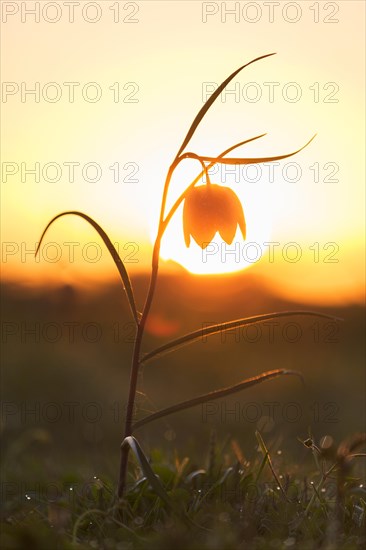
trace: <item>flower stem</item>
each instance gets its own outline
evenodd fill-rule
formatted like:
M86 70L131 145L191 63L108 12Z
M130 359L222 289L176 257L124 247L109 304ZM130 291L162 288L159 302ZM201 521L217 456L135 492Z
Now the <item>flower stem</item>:
M133 427L133 416L139 370L141 364L140 359L141 349L146 321L150 310L155 291L159 265L159 258L161 242L164 233L172 217L185 198L188 192L199 180L203 173L206 177L206 182L209 186L210 182L208 170L223 158L229 152L239 146L263 136L260 135L235 145L226 150L215 158L209 158L209 164L207 167L203 158L193 153L180 154L185 147L181 148L174 160L170 166L166 178L162 198L157 235L154 245L152 259L152 268L149 287L141 318L138 322L130 373L129 393L126 414L124 435L124 439L132 435ZM200 161L202 169L201 173L197 176L175 202L165 217L166 202L168 191L172 176L174 171L181 161L190 158ZM128 460L129 446L121 446L121 454L118 487L118 497L122 498L125 490ZM184 143L186 146L187 137ZM262 162L267 159L261 159Z
M182 155L175 158L168 171L163 191L159 221L158 231L153 250L152 259L152 268L149 288L146 299L141 318L138 323L132 358L129 387L129 393L126 411L125 426L123 440L132 435L133 427L133 417L138 377L140 365L140 356L142 343L146 322L152 303L155 291L158 273L160 248L162 238L168 224L174 212L170 211L166 219L164 219L167 195L169 186L174 170L185 157ZM126 481L128 461L129 447L121 445L121 451L119 475L118 488L117 492L118 498L122 498L126 487ZM206 166L201 162L204 174ZM207 178L210 179L206 170Z
M138 324L134 346L130 375L129 392L126 413L124 439L132 434L132 424L137 385L140 363L140 354L146 321L150 310L156 286L159 264L160 244L165 228L163 221L167 191L169 184L176 162L174 162L170 168L166 179L161 209L158 231L154 246L152 258L152 268L149 288L146 299L141 318ZM118 487L118 497L122 498L125 491L128 460L129 446L121 446L121 452L119 476Z
M160 248L160 240L158 234L155 244L153 253L152 270L149 289L141 318L139 322L136 334L131 367L128 402L127 403L125 424L124 439L132 434L132 424L137 385L140 362L140 354L146 321L152 302L153 297L155 290L158 271L158 264ZM118 488L118 497L122 498L125 489L129 450L128 446L121 447L121 455Z

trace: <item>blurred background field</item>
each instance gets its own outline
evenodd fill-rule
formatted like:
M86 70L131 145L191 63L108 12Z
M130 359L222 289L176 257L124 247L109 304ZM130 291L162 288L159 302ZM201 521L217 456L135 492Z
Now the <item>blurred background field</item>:
M176 275L161 275L144 345L145 352L180 335L208 324L257 314L290 309L310 309L344 318L342 324L309 317L294 317L224 335L218 334L149 363L144 368L140 377L136 418L178 402L239 381L267 370L285 368L301 371L305 378L305 384L295 377L278 378L227 398L191 409L152 423L135 432L146 454L160 448L171 459L177 454L201 464L206 455L213 427L220 442L233 438L237 440L246 458L250 460L258 454L254 431L259 429L273 450L282 452L288 461L301 465L312 461L309 452L297 439L307 439L310 430L316 439L329 434L337 443L351 433L363 430L365 422L364 309L359 305L327 307L285 301L272 293L259 279L246 274L202 278L183 272ZM124 293L118 284L94 290L69 286L28 288L7 284L2 289L2 425L3 481L26 485L76 476L85 479L101 474L116 481L133 339L133 326ZM140 308L148 281L147 276L137 275L132 279ZM10 491L7 496L18 501L18 491Z

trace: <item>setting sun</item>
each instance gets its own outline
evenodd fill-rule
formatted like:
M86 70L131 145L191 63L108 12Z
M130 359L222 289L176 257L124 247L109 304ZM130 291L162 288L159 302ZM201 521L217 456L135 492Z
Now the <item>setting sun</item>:
M56 47L46 48L35 37L30 14L28 26L21 22L21 13L11 15L1 34L8 44L13 57L4 59L3 127L7 137L2 143L3 209L2 223L4 280L43 286L48 282L103 282L116 280L115 267L96 232L82 220L68 218L56 223L45 239L43 255L35 262L33 251L43 228L56 213L71 210L87 212L110 234L131 274L148 272L158 226L161 197L167 170L191 121L228 74L255 56L274 51L278 54L250 65L232 80L199 125L188 151L215 157L231 145L267 131L267 135L232 152L227 157L263 157L297 150L317 131L317 139L289 161L247 165L217 165L209 171L212 183L232 189L241 202L246 222L246 240L239 229L230 245L217 234L205 251L192 240L188 249L184 241L182 204L175 213L162 239L160 255L168 272L179 264L193 274L214 274L239 271L252 266L251 273L265 277L275 290L293 297L299 290L309 299L363 300L363 274L358 261L364 250L364 169L357 160L364 155L363 72L347 70L350 57L360 68L365 64L360 19L350 10L343 14L344 36L352 34L357 43L340 43L335 40L337 25L318 23L311 28L318 31L317 41L309 45L307 24L278 23L280 31L275 37L270 24L258 52L256 26L242 22L247 32L233 18L223 25L218 14L203 25L197 18L197 5L189 2L180 14L183 47L166 48L166 41L176 43L175 30L170 36L162 18L156 21L154 3L144 2L143 14L155 24L125 25L115 38L117 47L111 50L107 39L111 27L103 18L98 24L100 35L97 58L90 64L85 62L86 51L64 41L61 57L55 44L70 28L62 18L57 24L39 23L45 42ZM167 197L166 213L202 168L192 157L176 168ZM76 42L91 48L95 47L91 24L79 23ZM299 263L284 260L282 249L292 241L303 251ZM328 243L336 243L338 264L326 264ZM352 129L352 148L348 147L350 133L339 129L339 121L346 119ZM266 242L279 243L273 263ZM288 48L288 40L307 44L297 51ZM145 51L155 39L154 64ZM71 100L67 83L80 81ZM56 88L62 92L57 102L46 92ZM127 52L133 43L134 56L124 56L121 74L121 52ZM332 54L319 55L326 44L332 44ZM103 93L97 102L89 92L98 89ZM31 55L24 65L24 51L30 47ZM314 245L320 248L320 259L314 258ZM210 40L213 35L223 37L219 44ZM190 27L189 44L182 29ZM97 262L86 252L98 251ZM202 31L207 39L202 50ZM31 138L26 128L34 129Z

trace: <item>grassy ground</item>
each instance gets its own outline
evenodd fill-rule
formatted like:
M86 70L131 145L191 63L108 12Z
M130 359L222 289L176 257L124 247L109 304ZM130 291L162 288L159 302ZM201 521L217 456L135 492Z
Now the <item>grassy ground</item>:
M284 451L255 453L251 460L245 458L237 441L232 439L217 443L213 433L206 458L201 465L194 464L188 457L175 456L173 462L160 450L153 451L149 457L154 471L159 477L169 499L166 503L156 494L134 460L131 461L128 489L124 500L117 505L114 495L114 482L103 476L91 476L87 479L68 473L55 482L45 479L40 483L9 483L5 489L8 498L3 513L1 548L48 549L52 548L149 549L206 549L326 548L355 549L364 547L366 541L364 529L366 506L366 492L363 486L358 458L342 461L331 441L323 440L323 448L316 450L310 448L311 442L306 441L307 458L304 464L291 464ZM350 441L356 451L357 437ZM333 464L338 465L327 475Z
M231 397L160 420L138 430L135 434L168 496L165 501L158 496L131 453L128 490L123 502L116 505L115 491L132 343L130 321L121 290L112 288L99 295L68 288L32 292L7 287L3 292L2 441L1 549L99 548L103 549L164 548L170 549L363 548L365 544L365 457L346 458L346 454L364 453L364 447L349 439L364 429L364 311L357 306L334 308L285 303L258 286L238 288L234 296L213 282L213 288L181 278L178 282L162 281L145 346L149 349L205 323L218 322L247 315L290 309L317 309L346 319L339 330L304 319L295 319L301 325L302 337L294 343L283 337L284 323L277 326L273 341L264 330L260 339L252 342L253 334L232 334L225 342L219 335L146 366L141 377L136 415L139 419L147 413L273 368L297 369L304 374L306 386L295 378L277 379ZM92 343L93 333L81 333L90 321L97 324L102 334ZM136 281L137 295L141 295L146 281ZM261 434L270 456L261 446L256 431ZM65 329L76 323L74 339ZM315 447L307 440L311 434ZM334 463L336 467L324 477ZM61 329L60 339L54 336Z

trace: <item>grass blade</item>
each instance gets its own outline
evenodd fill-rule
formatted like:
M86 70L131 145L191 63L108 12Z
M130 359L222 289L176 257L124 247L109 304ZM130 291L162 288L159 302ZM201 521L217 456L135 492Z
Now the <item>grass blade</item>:
M256 476L255 483L257 483L261 475L266 463L268 459L268 454L264 455L259 468Z
M272 461L269 452L261 435L259 431L256 431L255 434L265 460L268 464L274 478L277 484L280 489L283 496L289 503L291 501L290 500L287 496L279 479L274 469ZM265 464L265 462L264 461L263 468Z
M301 373L292 370L282 369L275 369L277 370L268 371L259 375L242 381L232 386L210 392L161 410L146 417L136 422L133 426L133 430L137 429L150 422L174 413L217 399L230 395L252 386L273 378L284 375L296 375L302 377Z
M101 515L104 517L110 512L98 509L89 509L85 511L77 518L73 527L72 536L72 544L77 545L78 543L77 535L80 526L86 517L90 515Z
M170 509L174 510L174 504L165 490L163 486L158 478L153 471L148 461L139 444L136 439L132 436L128 436L122 441L121 448L128 446L131 450L135 456L139 463L144 475L149 482L152 488L156 493L167 505Z
M206 102L200 110L196 116L177 154L176 158L178 158L188 144L194 133L199 124L206 113L224 89L229 83L238 73L251 64L262 59L275 55L275 53L270 53L257 58L242 66L231 74L226 80L222 82L220 86L215 91Z
M293 316L298 315L303 315L320 317L339 321L340 319L330 315L312 311L283 311L285 312L272 313L245 318L219 324L215 324L195 331L187 334L179 338L169 342L144 355L140 363L146 363L152 359L159 357L168 353L172 352L181 347L187 345L204 338L221 332L225 332L234 328L239 328L246 325L259 323L276 318Z
M57 215L48 223L41 236L40 241L38 244L35 255L37 256L44 237L50 226L59 218L66 215L76 215L86 220L98 233L102 239L111 255L118 270L125 289L132 314L137 326L139 319L139 315L137 311L133 292L130 280L126 269L117 251L104 230L90 217L82 212L74 211L67 211Z

